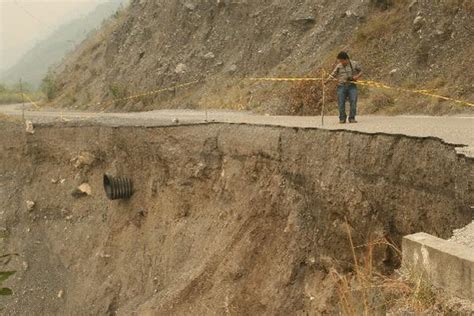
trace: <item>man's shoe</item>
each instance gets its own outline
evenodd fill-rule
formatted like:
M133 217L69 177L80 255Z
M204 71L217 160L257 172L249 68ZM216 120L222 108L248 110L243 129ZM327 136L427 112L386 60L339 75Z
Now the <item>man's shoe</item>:
M339 124L345 124L346 122L346 120L341 120L340 119Z
M349 119L349 123L357 123L357 120L353 119Z

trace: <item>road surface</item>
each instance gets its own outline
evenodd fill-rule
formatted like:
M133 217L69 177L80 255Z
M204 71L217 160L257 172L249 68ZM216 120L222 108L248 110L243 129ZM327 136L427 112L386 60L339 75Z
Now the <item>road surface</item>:
M446 116L442 117L424 116L358 116L358 124L339 124L336 116L325 117L323 126L320 117L276 116L259 115L246 112L224 111L214 110L210 111L194 110L158 110L147 112L117 113L106 113L80 112L67 110L63 111L56 109L43 109L36 111L32 105L26 105L25 119L30 120L34 123L44 123L62 121L75 121L99 123L116 126L161 126L181 124L199 124L208 121L232 123L240 123L297 127L306 127L330 129L340 129L353 130L368 133L377 133L400 134L419 137L437 137L448 143L459 145L456 151L470 157L474 157L474 116ZM0 113L18 117L22 117L22 106L18 104L0 106Z

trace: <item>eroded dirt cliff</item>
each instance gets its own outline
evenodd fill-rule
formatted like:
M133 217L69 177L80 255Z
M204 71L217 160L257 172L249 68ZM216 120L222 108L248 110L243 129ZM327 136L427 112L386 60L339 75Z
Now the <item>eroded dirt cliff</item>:
M334 268L343 273L352 270L352 253L346 227L347 220L356 247L383 236L398 243L402 235L422 231L446 238L452 231L472 221L473 190L472 185L473 160L456 154L453 146L431 138L412 138L396 135L373 135L344 131L223 124L212 124L154 128L58 125L38 125L33 135L25 133L22 126L3 122L0 126L0 224L3 232L2 251L21 254L10 265L20 270L8 284L17 294L4 300L3 311L9 314L81 315L88 314L152 315L161 314L262 314L273 315L335 313L338 307L329 270ZM131 177L137 190L129 201L108 201L103 190L102 183L104 173ZM379 271L389 272L398 265L398 256L388 247L379 247L374 254ZM72 196L72 192L83 183L90 184L91 196ZM29 211L26 200L36 203Z

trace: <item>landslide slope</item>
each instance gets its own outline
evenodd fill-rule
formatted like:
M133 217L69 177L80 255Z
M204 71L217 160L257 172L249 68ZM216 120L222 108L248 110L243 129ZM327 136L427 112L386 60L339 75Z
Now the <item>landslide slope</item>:
M137 110L178 107L183 108L224 108L258 110L275 113L289 113L287 91L293 84L251 82L243 79L254 76L308 75L323 65L328 71L332 68L335 54L342 49L349 51L353 58L362 63L366 77L408 88L430 88L439 93L470 100L474 97L473 72L469 70L473 64L474 6L471 0L416 1L401 0L397 1L385 0L355 1L344 0L254 1L240 0L197 1L193 0L167 1L134 0L127 9L108 22L100 33L90 37L58 67L54 87L55 103L62 106L96 109ZM458 108L447 102L442 103L432 98L393 94L400 112L451 112ZM113 103L103 101L125 97L141 92L196 80L200 81L193 86L146 97ZM370 90L363 99L380 99L380 92ZM407 108L400 104L412 104Z

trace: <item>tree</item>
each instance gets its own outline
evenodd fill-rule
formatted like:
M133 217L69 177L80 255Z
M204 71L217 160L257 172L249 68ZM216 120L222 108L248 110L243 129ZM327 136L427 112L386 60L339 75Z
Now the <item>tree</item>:
M56 96L57 92L58 91L56 82L53 74L51 73L52 72L48 73L46 77L42 80L41 89L46 96L48 101L49 101L53 100Z

